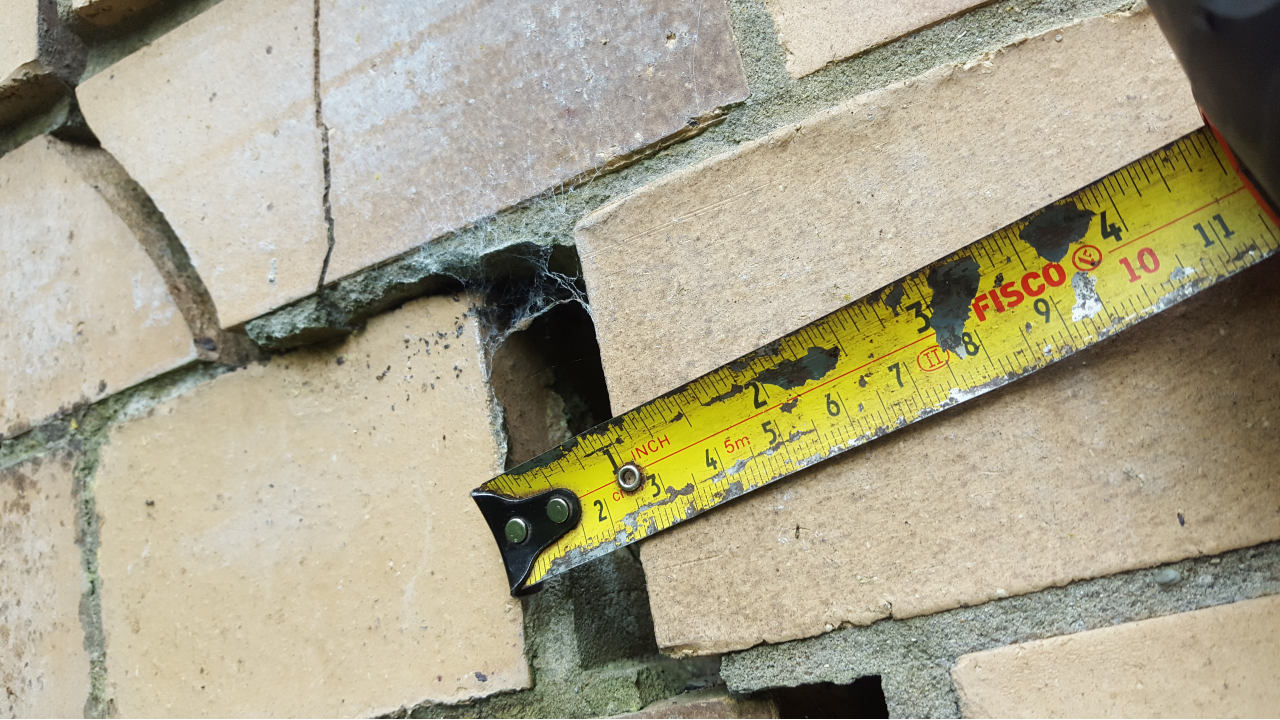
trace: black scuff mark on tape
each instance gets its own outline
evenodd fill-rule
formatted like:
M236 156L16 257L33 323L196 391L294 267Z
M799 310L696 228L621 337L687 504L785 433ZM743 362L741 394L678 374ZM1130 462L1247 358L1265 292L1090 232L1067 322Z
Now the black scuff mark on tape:
M840 351L838 347L825 348L819 347L810 347L802 357L792 360L784 360L776 365L761 372L753 379L755 383L772 385L788 391L802 386L808 382L820 380L833 370L838 362ZM704 407L725 401L742 393L750 383L744 384L735 383L728 390L701 403Z
M705 407L727 400L741 393L745 389L744 385L735 383L725 392L713 397L706 401L701 403Z
M579 439L591 437L600 437L609 439L612 444L622 444L622 438L613 439L617 430L621 429L625 424L625 415L620 415L611 419L601 423L587 430L579 435Z
M1259 251L1256 241L1248 246L1244 247L1231 258L1229 262L1237 263L1252 255L1257 254Z
M562 459L578 446L579 438L575 437L552 449L513 468L505 474L515 476L521 475L539 469L545 468Z
M1092 219L1095 215L1093 211L1081 208L1071 199L1044 209L1031 218L1019 233L1019 237L1036 251L1045 261L1057 263L1065 257L1071 244L1085 237L1089 230Z
M894 283L887 288L882 299L883 304L892 311L895 317L899 316L899 307L905 293L905 286L900 283Z
M838 347L824 348L811 346L803 356L794 360L786 360L773 367L761 372L756 378L757 382L773 385L788 391L802 386L807 382L821 380L837 366L840 352Z
M692 495L695 491L695 485L691 482L678 490L671 486L664 487L665 495L663 499L652 502L645 505L641 508L628 514L624 519L624 523L629 527L634 527L635 521L642 512L667 505L673 502L680 497Z
M799 397L795 397L790 400L782 404L779 408L782 412L790 414L796 407L799 401Z
M971 257L963 257L946 263L930 267L926 280L933 293L930 305L932 312L929 322L936 335L937 343L941 349L957 353L962 358L966 356L963 339L964 326L970 315L972 302L979 290L980 272L978 263Z

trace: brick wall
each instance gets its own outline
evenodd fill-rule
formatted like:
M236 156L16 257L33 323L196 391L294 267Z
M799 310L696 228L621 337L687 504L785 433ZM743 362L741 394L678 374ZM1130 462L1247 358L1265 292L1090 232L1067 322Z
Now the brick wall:
M1126 0L920 1L875 4L771 0L453 3L333 0L0 0L0 684L3 715L763 717L809 713L919 715L1268 715L1280 702L1280 393L1275 392L1279 285L1268 262L1057 366L744 498L643 544L574 570L531 598L509 597L497 550L467 492L497 473L974 240L1200 126L1189 85L1147 10Z

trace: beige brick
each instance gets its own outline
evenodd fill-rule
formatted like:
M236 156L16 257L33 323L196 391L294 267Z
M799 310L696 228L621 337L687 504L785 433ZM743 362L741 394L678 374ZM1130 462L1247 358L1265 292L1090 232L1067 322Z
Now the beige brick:
M0 317L0 390L3 406L0 430L12 434L74 403L97 399L194 360L198 352L181 311L132 228L102 195L96 171L104 152L78 148L43 135L0 159L0 285L5 311Z
M901 0L892 3L840 2L833 0L766 0L766 6L773 19L786 54L787 68L792 77L798 78L818 70L828 63L844 59L903 36L985 2L985 0Z
M152 197L190 253L193 262L210 291L223 326L232 327L316 290L328 244L323 208L323 153L314 100L314 3L310 0L225 0L81 84L76 90L86 119L98 138Z
M942 67L914 80L859 97L729 153L667 177L587 217L576 232L614 409L621 412L710 370L984 236L1201 125L1186 79L1149 13L1134 16L1099 19L1032 39L967 68ZM653 352L635 356L637 342Z
M37 61L38 57L37 37L39 17L38 0L0 0L0 82L24 64Z
M1277 426L1261 422L1280 413L1280 397L1255 391L1275 372L1272 308L1280 291L1263 273L1128 332L1116 343L920 424L655 537L642 550L659 644L673 652L712 653L819 634L845 623L866 624L883 617L907 617L1280 537L1280 514L1257 498L1276 498ZM1063 40L1034 39L969 70L946 70L856 101L635 194L585 221L579 239L613 405L621 411L679 385L989 232L1193 128L1196 117L1184 81L1148 15L1098 20L1062 30ZM630 347L649 351L628 359Z
M135 15L142 11L147 9L156 4L159 0L71 0L71 9L80 19L92 24L100 26L109 26Z
M492 431L493 412L476 324L467 313L468 301L438 297L419 300L371 321L366 329L335 348L291 354L221 377L113 431L102 453L97 482L109 692L121 715L266 716L371 715L424 701L448 702L528 686L520 602L509 597L499 552L467 492L501 471L503 448Z
M778 708L772 701L765 699L749 699L732 697L722 688L694 691L655 702L638 711L613 717L636 719L679 718L779 718Z
M1271 717L1280 709L1280 596L1272 596L961 656L952 672L964 717Z
M80 549L76 544L77 522L72 459L62 456L50 456L0 470L0 686L6 690L0 698L0 713L7 717L83 717L89 693L89 659L84 647L85 635L79 620L79 606L84 586Z
M747 87L723 0L694 3L666 0L603 4L579 0L545 3L526 0L501 5L323 0L321 4L322 115L330 131L335 244L328 277L334 280L391 257L585 173L619 164L629 155L656 142L696 132L718 107L745 99Z

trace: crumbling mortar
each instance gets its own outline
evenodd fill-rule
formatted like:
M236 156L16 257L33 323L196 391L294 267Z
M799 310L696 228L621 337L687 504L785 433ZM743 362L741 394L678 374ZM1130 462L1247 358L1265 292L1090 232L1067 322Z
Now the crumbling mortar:
M1078 581L1032 593L913 618L881 620L870 625L846 627L816 637L757 647L724 656L722 674L730 690L743 693L823 682L846 684L862 676L880 675L891 716L958 717L959 703L949 673L959 656L1015 643L1069 634L1280 593L1280 541L1262 545L1099 578Z
M504 406L498 397L492 381L493 363L493 353L485 351L479 354L477 358L478 367L488 399L490 431L494 441L498 457L502 458L502 467L494 469L499 472L508 466L510 451L509 434ZM483 345L486 332L482 323L475 331ZM475 316L479 315L477 305L472 305L466 313Z
M38 50L39 60L49 72L68 85L74 86L84 69L87 61L87 49L82 39L71 30L61 17L60 0L38 0Z
M39 456L61 451L68 448L93 446L113 426L144 415L159 405L189 392L198 386L237 368L232 366L198 362L165 373L92 403L78 403L18 434L8 437L0 436L0 469L7 468Z
M81 550L81 564L85 579L84 587L79 606L79 615L84 635L83 646L89 658L89 694L84 707L84 715L88 718L102 718L114 716L113 704L108 697L105 637L102 619L101 595L102 581L99 571L100 526L96 503L96 472L99 461L99 451L106 433L98 433L85 442L78 440L72 442L78 457L74 473L74 496L77 508L76 529L76 541Z
M483 275L485 266L507 262L534 247L574 253L574 226L591 212L670 173L702 162L858 95L918 76L935 67L949 63L962 64L1030 37L1095 16L1128 10L1134 0L1044 0L992 4L950 19L793 81L785 71L785 55L762 0L728 0L729 12L751 93L747 101L706 119L691 137L663 140L630 156L430 241L398 257L329 283L323 294L302 299L247 323L246 330L261 347L285 349L346 333L393 304Z
M167 0L159 1L141 11L108 25L98 26L84 20L71 10L69 0L60 0L59 13L67 24L83 41L87 48L87 58L78 82L84 81L222 1L218 0Z
M48 134L59 136L64 128L74 127L75 117L79 114L74 98L69 93L59 98L46 108L28 115L10 125L0 128L0 158L38 136Z

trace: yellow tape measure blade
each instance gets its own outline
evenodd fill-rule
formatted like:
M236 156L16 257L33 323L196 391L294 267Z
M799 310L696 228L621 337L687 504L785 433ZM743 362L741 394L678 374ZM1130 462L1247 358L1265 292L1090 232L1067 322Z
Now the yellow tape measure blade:
M522 501L525 515L539 513L545 492L569 490L577 500L574 525L541 533L545 546L525 546L500 531L512 518L487 518L507 562L513 593L523 591L574 566L661 531L745 493L1017 379L1110 336L1271 255L1279 245L1277 229L1252 198L1209 131L1203 128L896 282L677 389L620 416L488 482L475 492ZM511 557L527 558L513 569Z

